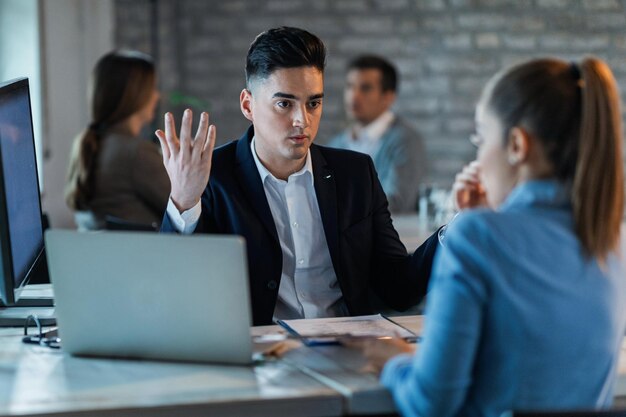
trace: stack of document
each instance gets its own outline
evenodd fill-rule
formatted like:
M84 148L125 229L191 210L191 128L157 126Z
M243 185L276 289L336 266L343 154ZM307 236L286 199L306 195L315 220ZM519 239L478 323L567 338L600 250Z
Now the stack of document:
M290 335L299 339L305 344L311 346L325 344L336 344L340 338L357 337L365 337L388 338L393 337L402 338L409 342L415 342L419 341L419 335L398 324L391 319L380 314L375 315L312 319L278 320L278 323L288 331Z

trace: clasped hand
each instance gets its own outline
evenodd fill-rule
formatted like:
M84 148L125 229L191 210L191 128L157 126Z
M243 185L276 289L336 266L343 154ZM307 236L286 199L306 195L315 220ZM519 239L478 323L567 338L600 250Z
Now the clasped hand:
M168 112L165 116L165 132L158 129L155 133L160 142L163 155L163 161L171 183L171 199L181 213L193 207L198 203L210 177L212 154L216 137L216 127L209 124L209 116L207 112L202 112L195 137L192 138L192 113L191 109L186 109L183 115L179 138L176 134L175 122L172 114Z
M456 175L452 190L453 200L457 210L462 210L479 207L487 207L486 193L480 178L480 165L477 161L473 161L469 165L465 166L461 172Z

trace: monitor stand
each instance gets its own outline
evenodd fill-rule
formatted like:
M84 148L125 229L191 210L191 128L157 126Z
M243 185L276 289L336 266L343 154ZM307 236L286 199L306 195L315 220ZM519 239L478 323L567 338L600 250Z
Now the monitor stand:
M16 304L16 307L54 307L54 296L51 284L29 284L24 287L19 296L19 299Z
M42 326L51 326L56 324L54 310L53 293L51 284L35 284L25 286L20 294L19 299L15 306L5 307L0 301L0 327L20 327L24 325L28 316L33 315L37 316Z
M56 324L56 319L55 312L53 307L0 307L0 327L23 327L25 324L28 317L32 315L38 317L39 321L42 326L52 326ZM34 326L33 321L29 325Z

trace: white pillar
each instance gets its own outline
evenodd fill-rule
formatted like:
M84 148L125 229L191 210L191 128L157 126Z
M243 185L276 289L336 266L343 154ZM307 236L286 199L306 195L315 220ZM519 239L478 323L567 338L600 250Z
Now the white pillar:
M42 89L43 117L43 130L42 139L44 159L43 170L43 191L42 200L43 210L48 213L53 228L74 228L73 215L64 202L63 192L70 150L75 136L90 123L86 94L89 75L98 58L113 48L114 42L114 11L113 0L39 0Z

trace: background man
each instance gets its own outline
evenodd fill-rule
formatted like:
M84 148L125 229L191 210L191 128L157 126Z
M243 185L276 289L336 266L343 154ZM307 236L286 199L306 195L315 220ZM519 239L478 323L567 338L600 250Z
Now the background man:
M331 140L330 146L366 153L372 157L381 183L389 201L389 207L392 212L405 212L416 211L419 182L424 180L426 172L426 161L423 141L419 134L404 121L392 112L391 108L396 98L398 79L397 72L391 63L378 56L367 55L358 57L349 63L344 94L344 100L347 115L351 122L348 129Z
M242 137L213 151L215 140L215 126L209 126L208 115L203 112L194 140L191 133L192 117L190 109L184 112L179 140L171 113L165 114L165 132L156 131L163 149L164 162L172 184L170 202L161 228L165 231L218 233L243 235L247 241L253 321L255 325L270 324L273 319L305 318L368 314L374 311L370 301L372 291L392 308L405 309L416 303L425 294L437 242L435 234L409 257L392 224L385 196L370 157L363 154L313 145L322 113L325 48L319 37L301 29L282 27L264 32L255 39L248 52L246 67L246 87L240 94L241 112L253 124Z

